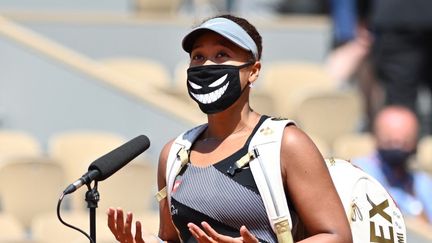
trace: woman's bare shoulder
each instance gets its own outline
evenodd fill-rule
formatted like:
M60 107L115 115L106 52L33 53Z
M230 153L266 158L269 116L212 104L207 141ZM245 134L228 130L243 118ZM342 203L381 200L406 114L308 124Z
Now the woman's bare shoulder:
M175 139L172 139L166 143L163 147L160 153L159 158L159 164L161 163L165 163L166 165L166 161L168 158L169 153L173 143L174 143Z
M159 156L158 167L158 182L159 190L165 186L165 181L166 167L169 153L171 148L174 141L174 138L164 145L164 146L161 151Z
M285 128L281 143L281 160L282 172L286 177L286 173L296 173L300 171L308 171L312 168L320 168L324 169L325 162L320 152L313 142L306 133L296 126L290 125Z
M286 153L285 152L297 154L301 155L302 154L308 154L311 152L317 152L317 149L315 145L308 135L303 131L301 129L294 125L289 125L287 126L286 126L283 133L282 142L281 147L282 145L282 152Z

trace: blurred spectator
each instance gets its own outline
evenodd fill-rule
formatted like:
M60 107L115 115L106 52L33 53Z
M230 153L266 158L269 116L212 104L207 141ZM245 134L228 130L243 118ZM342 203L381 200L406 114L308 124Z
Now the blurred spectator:
M322 14L326 12L327 12L326 3L325 1L307 0L278 0L278 3L275 5L275 9L278 13L283 14L293 13L296 14Z
M372 0L371 25L375 35L375 39L372 50L377 77L382 81L386 92L386 104L392 104L403 105L414 111L419 115L417 103L418 89L423 84L431 89L432 85L432 0ZM430 104L429 107L429 114L423 115L422 124L423 133L431 133L431 124Z
M362 130L370 130L370 125L376 112L382 106L383 95L380 87L373 74L369 54L373 39L372 35L369 28L370 0L328 0L330 9L332 26L332 49L326 59L326 66L327 70L339 87L345 87L352 81L363 93L365 105L365 123Z
M356 0L330 0L330 5L333 28L333 42L336 47L344 44L355 39L356 35L356 31L358 23L357 24L358 19L356 7Z
M417 217L430 223L432 222L432 178L424 172L411 170L408 163L415 153L418 139L417 135L419 125L415 114L408 109L402 106L388 106L378 113L374 122L374 134L376 142L376 152L370 156L353 160L353 163L375 178L387 189L398 205L404 215L409 216Z

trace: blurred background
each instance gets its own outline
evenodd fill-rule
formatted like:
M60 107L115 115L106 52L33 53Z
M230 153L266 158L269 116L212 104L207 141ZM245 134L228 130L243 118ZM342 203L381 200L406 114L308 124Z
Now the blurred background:
M55 207L61 191L85 172L92 161L140 134L147 135L151 141L151 148L109 179L99 183L101 198L98 210L98 241L107 242L115 241L107 230L105 212L108 206L120 206L137 214L151 232L157 232L157 204L153 197L157 190L155 183L156 169L159 152L165 143L187 129L206 121L197 106L189 100L185 84L188 55L181 48L182 37L191 28L207 17L228 12L247 18L263 36L262 76L252 91L251 106L261 113L293 119L309 134L325 157L339 157L347 159L366 155L374 151L374 140L370 129L375 114L384 104L384 92L377 81L370 55L374 38L370 26L371 4L360 4L336 8L336 1L292 0L85 0L65 1L43 0L0 0L0 242L89 242L82 235L60 224L55 214ZM431 174L432 154L430 92L420 85L415 110L421 123L421 129L416 161L412 166ZM65 198L62 209L65 221L88 231L88 217L83 188ZM409 242L432 242L429 225L407 220Z

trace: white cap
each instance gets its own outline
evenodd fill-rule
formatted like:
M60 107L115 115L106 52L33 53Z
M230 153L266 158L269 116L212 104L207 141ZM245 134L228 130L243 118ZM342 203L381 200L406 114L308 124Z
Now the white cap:
M243 49L252 52L256 60L258 60L258 49L254 41L251 37L241 26L234 22L226 18L218 17L206 21L199 26L193 29L184 37L182 42L182 46L185 51L189 53L192 51L192 47L196 40L204 30L210 30L219 34L226 38Z

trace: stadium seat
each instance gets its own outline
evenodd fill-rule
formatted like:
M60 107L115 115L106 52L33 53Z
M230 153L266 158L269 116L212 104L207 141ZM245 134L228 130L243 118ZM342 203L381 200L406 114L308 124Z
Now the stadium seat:
M174 81L172 86L166 90L166 92L179 98L191 104L193 104L193 100L190 98L188 93L186 84L187 80L187 70L189 66L188 62L182 61L178 63L177 63L174 70L174 77L173 79Z
M331 147L336 138L349 133L357 132L362 118L362 105L361 100L358 94L354 92L340 91L332 90L334 91L310 91L298 96L298 100L295 100L294 119L302 129L309 133L319 137L325 141Z
M431 135L423 137L420 141L419 141L417 153L417 157L420 168L426 171L432 175L432 135Z
M100 210L105 211L110 207L120 207L127 211L138 213L146 212L153 209L157 202L154 197L157 191L156 168L147 161L135 159L111 176L109 179L99 182L98 189L100 195L99 208Z
M270 92L262 89L257 88L253 88L250 93L250 100L249 100L251 108L259 113L264 114L275 116L277 116L290 117L286 114L283 114L283 112L277 112L277 109L275 104L275 100L276 100Z
M86 236L79 232L62 224L55 213L51 213L39 214L33 221L31 227L32 237L35 241L43 243L57 243L61 242L63 243L90 242ZM76 211L72 212L68 211L64 212L60 211L60 215L65 222L78 228L90 235L89 217L89 213ZM97 210L96 219L96 234L97 242L115 242L115 239L107 226L107 217L105 211L101 210Z
M123 84L129 88L135 90L141 90L145 94L148 90L148 86L145 85L151 85L156 88L161 89L167 89L171 85L169 72L166 67L157 61L143 58L119 57L117 58L109 58L100 60L101 63L115 71L124 75L131 78L126 80Z
M23 131L15 130L8 130L2 129L4 130L0 130L0 163L4 159L11 157L17 157L35 156L42 155L41 147L37 139L30 134Z
M87 243L90 241L83 234L62 224L55 213L45 213L37 216L32 223L31 230L33 238L36 242L45 243L56 243L60 242L65 243ZM99 208L97 210L96 223L96 234L97 242L102 243L108 243L115 242L115 238L110 231L107 225L107 220L106 211ZM134 212L133 221L139 220L142 223L143 231L157 235L159 226L159 215L158 211L145 211L147 212L135 213ZM79 228L90 235L89 228L89 214L86 212L62 212L61 210L60 214L63 220L67 223ZM134 224L133 226L133 232L134 230Z
M336 85L328 74L323 65L310 62L296 62L280 61L266 64L262 77L256 84L258 90L262 90L270 98L266 99L272 104L263 105L264 107L273 106L274 111L273 115L291 118L293 114L294 110L292 102L293 97L299 92L314 90L334 90Z
M61 164L65 170L67 180L71 183L82 176L86 172L88 171L88 167L93 161L111 151L124 143L125 139L119 135L110 132L98 131L69 131L67 132L58 133L49 138L48 149L48 155L53 158ZM70 199L72 203L70 205L72 209L83 210L85 209L87 204L84 200L85 192L81 190L72 194Z
M56 203L62 190L64 189L65 181L63 168L57 163L47 158L35 157L27 157L29 158L12 159L0 167L0 193L2 209L4 212L12 215L18 219L25 228L29 227L32 219L38 214L48 212L54 212L56 208Z
M152 0L135 0L135 5L137 10L139 14L144 15L165 14L171 15L176 13L182 1L178 0L160 0L156 1Z
M140 212L135 215L135 219L140 221L142 224L143 229L147 230L146 231L146 232L151 233L155 235L157 235L159 230L159 211L157 210L151 210L144 212Z
M308 134L311 139L319 150L324 158L327 158L331 156L331 148L327 143L327 142L319 137L312 134Z
M346 134L336 138L333 144L333 156L337 158L341 158L346 160L350 160L358 157L367 156L373 153L375 149L375 142L373 136L369 133L349 133L351 134Z
M24 241L26 239L26 235L25 230L21 223L12 215L0 212L0 242L8 243Z

